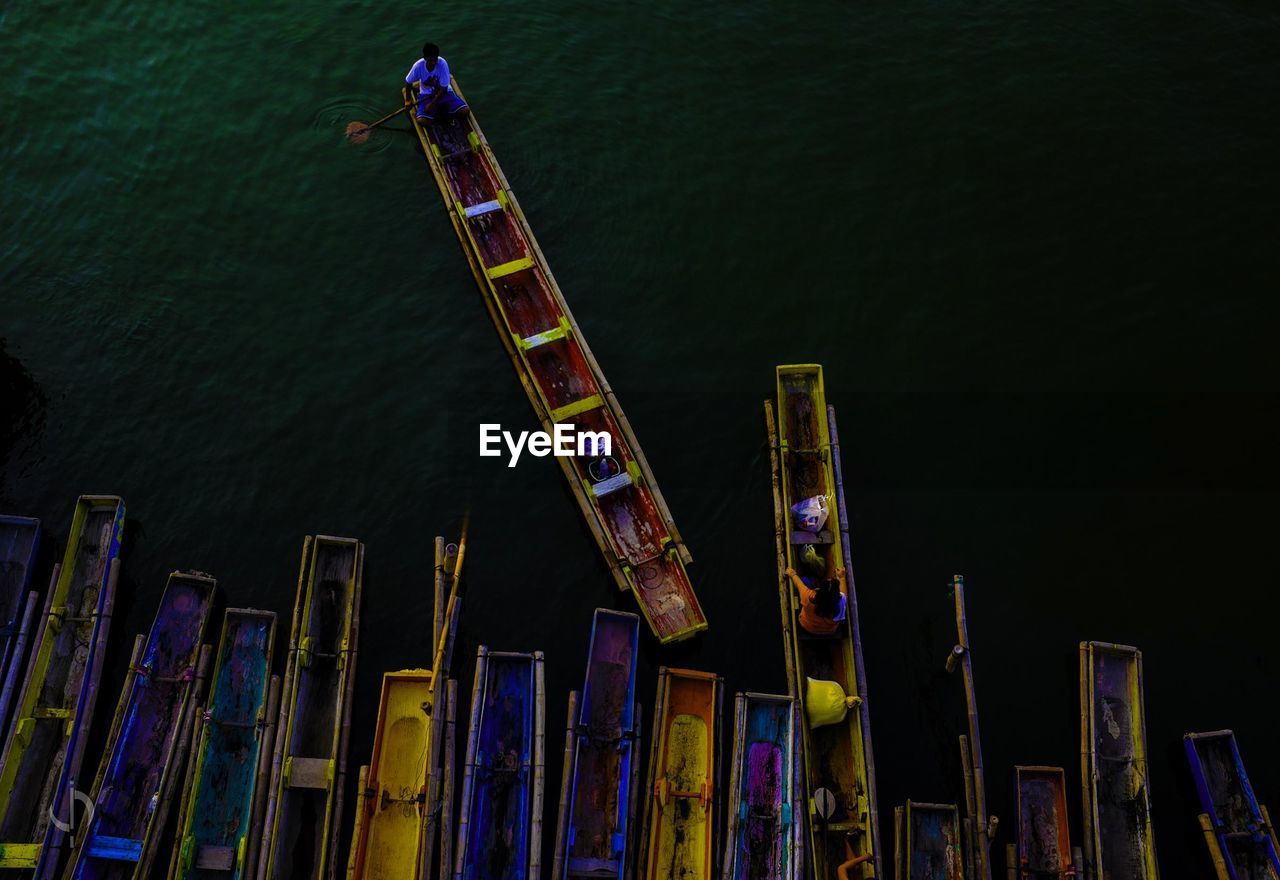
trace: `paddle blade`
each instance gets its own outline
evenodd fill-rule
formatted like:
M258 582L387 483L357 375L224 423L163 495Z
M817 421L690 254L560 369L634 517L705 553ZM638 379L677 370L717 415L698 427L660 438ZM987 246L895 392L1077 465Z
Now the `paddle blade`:
M347 139L350 143L359 144L365 143L369 138L372 128L365 123L358 121L352 121L347 126L345 131Z

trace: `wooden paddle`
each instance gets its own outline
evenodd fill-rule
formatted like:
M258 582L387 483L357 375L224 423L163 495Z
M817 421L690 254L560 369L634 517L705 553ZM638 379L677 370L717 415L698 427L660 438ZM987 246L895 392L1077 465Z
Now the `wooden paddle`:
M405 103L402 107L388 114L369 125L356 121L350 122L346 128L346 136L351 143L362 143L368 140L369 132L412 107L414 103Z

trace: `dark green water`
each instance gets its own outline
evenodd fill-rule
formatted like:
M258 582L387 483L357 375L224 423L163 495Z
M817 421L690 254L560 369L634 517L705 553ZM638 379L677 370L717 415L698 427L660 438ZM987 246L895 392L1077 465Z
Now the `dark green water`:
M1280 803L1280 758L1274 754L1276 481L1274 399L1259 395L1177 395L1173 391L1269 391L1274 382L1280 16L1270 4L1238 0L1190 4L771 4L640 5L463 3L418 9L357 3L242 8L13 3L0 14L0 182L0 334L6 339L0 508L41 516L59 539L79 492L122 493L132 514L126 612L115 635L117 672L129 634L145 627L169 569L195 567L217 574L230 603L289 611L303 533L355 534L369 545L354 766L369 754L380 671L426 664L431 538L473 510L469 601L456 663L468 694L474 645L547 650L550 795L559 789L558 731L568 689L580 682L591 608L622 606L552 462L528 459L513 473L474 458L478 420L531 429L533 420L476 292L427 170L405 133L385 133L360 149L343 144L341 127L395 107L397 84L427 36L441 44L498 154L584 331L629 413L695 557L694 578L713 629L694 646L644 652L643 702L662 661L722 671L730 689L783 689L761 402L777 362L822 361L841 417L882 802L958 800L959 685L939 670L953 638L945 584L953 570L967 574L992 811L1012 820L1008 781L1013 763L1062 764L1077 795L1076 642L1088 637L1144 647L1156 825L1165 877L1207 873L1179 738L1188 729L1236 728L1261 798Z

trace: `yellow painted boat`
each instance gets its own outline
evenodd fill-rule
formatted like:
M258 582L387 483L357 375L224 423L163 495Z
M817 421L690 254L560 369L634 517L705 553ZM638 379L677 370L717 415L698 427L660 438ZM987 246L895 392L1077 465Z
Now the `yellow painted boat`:
M556 457L618 587L633 593L647 622L662 643L689 638L708 625L685 568L691 558L630 424L575 321L513 192L472 112L465 120L445 119L426 126L414 120L416 132L481 295L544 431L554 435L557 424L570 426L581 440L586 432L611 439L607 456L580 446L576 455Z
M414 880L419 876L429 747L431 728L432 673L428 670L415 669L384 673L378 719L370 764L362 772L363 777L347 876L359 880Z
M782 365L776 368L776 403L765 402L767 428L770 435L779 590L790 693L801 701L805 772L807 787L812 875L823 880L835 878L837 866L846 861L846 844L862 859L849 876L869 880L877 875L875 864L880 854L873 757L856 595L852 574L847 572L850 554L835 410L827 405L821 365L814 364ZM846 569L848 594L845 618L831 635L814 636L799 626L800 599L784 572L788 567L813 573L815 562L822 562L828 577L840 568ZM835 683L848 709L841 717L815 727L810 681ZM819 495L827 500L828 519L815 531L798 528L791 515L792 505Z
M649 770L648 797L644 820L642 860L639 876L645 880L712 880L713 830L718 827L719 794L714 787L719 776L719 742L723 680L711 673L664 667L660 668Z

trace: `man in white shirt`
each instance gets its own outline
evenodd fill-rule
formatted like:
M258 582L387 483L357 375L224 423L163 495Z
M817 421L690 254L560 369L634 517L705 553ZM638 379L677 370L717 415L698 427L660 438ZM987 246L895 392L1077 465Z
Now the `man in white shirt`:
M423 57L416 61L404 81L416 91L417 99L416 118L425 125L442 117L463 117L470 113L466 103L452 91L449 66L446 60L440 56L438 46L428 41L423 48Z

